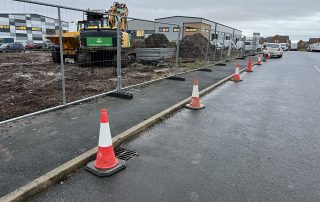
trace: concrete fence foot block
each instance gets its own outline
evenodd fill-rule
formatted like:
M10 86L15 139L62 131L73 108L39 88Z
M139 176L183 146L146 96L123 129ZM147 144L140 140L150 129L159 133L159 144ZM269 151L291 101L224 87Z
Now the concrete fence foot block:
M176 75L174 76L173 76L166 78L170 80L181 81L185 81L186 79L185 78L181 76Z
M196 70L199 71L208 72L212 72L212 69L207 68L203 68L203 69Z
M114 92L109 94L108 95L108 96L115 97L123 99L129 99L127 100L132 99L133 99L133 94L129 92Z

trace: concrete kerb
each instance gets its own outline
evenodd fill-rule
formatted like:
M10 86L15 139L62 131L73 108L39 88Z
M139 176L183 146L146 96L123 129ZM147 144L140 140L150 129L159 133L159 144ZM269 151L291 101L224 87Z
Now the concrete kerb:
M70 177L74 174L76 170L85 165L90 161L94 159L97 152L97 147L94 148L75 158L58 167L34 180L27 184L4 196L0 198L0 202L19 201L24 201L30 198L40 192L46 189L50 186L62 180ZM116 147L125 142L129 140L150 127L159 122L160 122L184 107L190 100L190 97L185 99L163 111L140 123L129 129L114 137L113 138L113 146ZM216 88L229 81L233 76L231 75L210 86L200 92L200 97L211 92ZM245 67L239 72L241 73L245 71Z

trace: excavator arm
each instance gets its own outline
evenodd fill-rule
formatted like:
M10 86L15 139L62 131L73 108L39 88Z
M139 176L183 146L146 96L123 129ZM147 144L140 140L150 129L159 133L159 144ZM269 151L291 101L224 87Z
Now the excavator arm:
M108 19L110 28L117 27L117 21L116 16L119 15L121 16L121 29L123 32L126 28L127 24L128 8L127 8L126 4L122 3L121 4L118 2L114 2L114 3L109 10L109 14Z

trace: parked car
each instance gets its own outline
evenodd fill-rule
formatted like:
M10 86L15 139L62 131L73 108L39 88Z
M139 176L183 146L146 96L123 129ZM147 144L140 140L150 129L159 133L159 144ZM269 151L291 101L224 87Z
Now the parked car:
M28 43L26 42L17 42L23 45L25 48L25 45Z
M57 46L57 45L51 42L47 42L46 45L46 49L49 50L54 50Z
M288 51L289 47L287 43L280 43L281 48L285 51Z
M276 57L281 58L283 55L283 49L282 49L280 44L278 43L271 43L267 44L265 49L263 51L263 55L266 56L270 53L271 58L272 57Z
M25 45L25 49L30 50L41 50L45 48L45 44L43 43L39 43L29 42Z
M28 42L25 46L25 49L29 50L33 48L33 43L32 42Z
M10 43L4 44L0 46L0 51L1 53L6 52L24 52L25 50L24 46L20 43L14 42L15 43Z
M38 50L42 50L46 49L46 43L44 42L39 42L35 43L36 47Z

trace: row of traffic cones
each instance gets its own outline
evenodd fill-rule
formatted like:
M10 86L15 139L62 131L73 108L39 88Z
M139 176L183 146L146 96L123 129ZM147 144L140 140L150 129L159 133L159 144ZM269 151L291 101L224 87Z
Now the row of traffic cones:
M101 113L100 122L100 130L98 147L98 151L96 156L96 160L91 162L87 164L86 169L91 172L101 177L108 177L120 171L126 167L125 161L116 158L113 147L112 140L109 123L108 114L106 109L102 109ZM199 80L195 77L193 85L193 89L191 98L190 103L186 105L187 108L195 110L200 110L206 107L201 103L199 93ZM240 77L240 65L237 63L234 75L232 80L236 82L242 81ZM253 72L252 65L252 61L250 56L248 60L247 72ZM262 65L261 58L260 55L258 59L257 65Z
M240 77L240 65L238 64L237 63L236 68L234 75L232 79L233 81L238 82L242 81ZM246 71L249 72L253 72L253 66L252 61L250 56L248 59L248 63ZM258 59L258 60L256 64L256 65L260 65L258 66L262 65L261 57L259 54Z
M205 106L201 104L200 98L199 95L199 91L198 86L199 82L197 78L195 78L194 81L192 95L190 103L186 105L187 108L195 110L199 110L205 108ZM240 77L240 66L238 63L236 66L235 72L232 79L233 81L238 82L242 81L242 79ZM245 71L249 72L253 72L253 66L251 57L249 57L248 61L247 70ZM258 60L256 64L258 65L262 65L261 57L259 54Z

